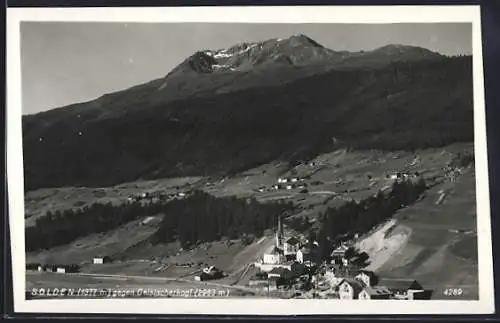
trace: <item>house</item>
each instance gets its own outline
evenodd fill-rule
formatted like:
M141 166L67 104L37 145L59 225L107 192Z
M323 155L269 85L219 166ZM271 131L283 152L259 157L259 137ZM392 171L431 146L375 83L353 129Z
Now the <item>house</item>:
M148 216L148 217L144 219L144 220L140 222L140 225L144 225L152 221L153 219L154 221L154 217L150 216Z
M249 282L249 286L255 288L263 290L272 291L278 290L277 289L277 280L276 278L272 278L270 279L251 279Z
M274 185L273 184L272 189L277 190L279 190L281 188L280 185Z
M249 281L248 285L251 287L258 288L267 288L267 287L269 284L269 280L267 279L254 278L252 277Z
M283 247L285 256L287 255L296 254L299 249L300 245L300 241L295 237L292 237L287 240L284 243Z
M284 262L284 255L276 250L275 249L272 253L264 254L263 257L263 263L266 264L279 264L283 262Z
M249 286L258 286L263 285L263 284L267 286L268 282L268 274L264 272L258 272L252 276L249 281Z
M38 269L41 265L37 263L27 263L26 266L26 270L38 270Z
M294 273L295 274L301 274L305 269L303 264L300 264L294 261L290 261L282 262L274 264L269 264L263 263L263 261L254 263L255 267L260 269L263 272L268 273L272 271L273 269L278 268L283 268L288 270Z
M422 296L426 292L422 286L416 280L410 279L394 279L386 278L380 280L379 283L380 286L386 286L393 294L394 298L399 299L406 299L410 300L413 299L417 299ZM417 298L414 297L417 296Z
M343 244L342 245L338 247L332 251L331 256L334 259L339 259L344 257L346 252L349 248L347 245Z
M288 182L288 178L279 178L278 181L278 183L287 183Z
M103 257L99 256L98 257L94 257L93 260L93 264L100 264L109 263L111 261L110 257L106 256Z
M298 180L298 178L292 178L291 181L293 183L297 182Z
M374 272L366 270L361 270L355 277L355 279L357 279L361 281L367 286L373 287L373 286L377 285L378 279Z
M358 298L358 299L362 300L381 299L391 299L393 294L387 287L383 286L367 286L359 293Z
M200 275L195 277L195 280L203 281L206 280L218 279L223 277L223 272L217 268L213 266L211 266L203 269L201 274Z
M56 272L59 273L66 273L66 268L61 266L59 266L58 268L57 266Z
M292 271L286 268L280 267L276 267L268 273L268 277L271 278L276 277L274 278L289 279L293 277L293 275Z
M358 299L359 295L366 287L362 281L352 278L344 278L340 283L338 286L339 288L339 295L340 299L347 300Z
M325 280L329 283L331 287L337 287L338 285L343 279L342 277L338 277L336 276L334 271L329 269L329 270L326 271L324 275Z
M270 291L275 291L277 290L279 278L274 277L270 277L268 280L267 290Z
M180 192L176 195L179 197L184 197L187 195L183 192Z
M263 290L273 291L277 289L277 280L279 280L275 277L268 278L268 277L267 273L259 272L250 278L248 285L251 287L259 289L265 289Z
M289 190L293 189L293 185L288 185L287 184L286 189Z
M305 262L313 260L312 259L312 253L310 249L305 247L299 249L296 254L296 261L301 264L305 263Z

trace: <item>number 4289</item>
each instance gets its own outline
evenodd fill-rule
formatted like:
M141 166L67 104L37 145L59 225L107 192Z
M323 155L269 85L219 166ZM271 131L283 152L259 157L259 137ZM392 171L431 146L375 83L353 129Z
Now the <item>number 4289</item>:
M463 291L461 288L445 288L443 294L446 296L458 296L462 295Z

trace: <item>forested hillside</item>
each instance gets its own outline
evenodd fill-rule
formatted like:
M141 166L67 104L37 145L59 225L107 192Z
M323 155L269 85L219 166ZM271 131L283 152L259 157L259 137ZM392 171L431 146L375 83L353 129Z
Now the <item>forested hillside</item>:
M219 240L223 237L235 239L251 234L255 236L261 236L264 230L272 228L277 221L277 217L284 212L292 209L294 205L285 203L272 203L262 204L253 199L240 199L233 197L217 198L200 191L195 191L192 195L186 198L167 202L147 203L135 202L118 205L96 203L89 207L73 210L49 212L43 217L37 219L35 226L26 228L26 248L28 252L51 248L69 243L77 239L91 234L105 232L114 229L131 221L149 216L164 215L163 219L157 231L151 238L151 243L164 243L180 241L183 246L190 246L202 242Z
M333 143L359 149L411 150L419 148L440 147L451 143L473 141L472 57L444 57L439 59L394 63L378 68L344 68L273 86L258 86L229 93L184 99L167 103L157 103L126 112L119 118L93 118L92 112L77 114L65 110L51 111L51 118L31 116L23 121L24 154L26 190L73 185L96 186L107 186L128 181L192 175L220 175L235 172L277 159L293 161L309 158L337 147Z

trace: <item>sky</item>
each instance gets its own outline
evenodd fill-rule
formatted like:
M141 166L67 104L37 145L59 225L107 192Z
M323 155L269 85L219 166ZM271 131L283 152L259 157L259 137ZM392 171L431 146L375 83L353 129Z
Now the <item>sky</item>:
M351 51L368 50L389 44L399 44L419 46L447 55L472 54L472 25L467 23L357 24L303 24L199 23L117 23L95 22L21 22L21 65L23 114L31 114L75 103L88 101L108 93L121 90L165 76L171 69L198 50L227 48L238 43L266 40L272 38L284 38L297 34L304 34L330 49Z

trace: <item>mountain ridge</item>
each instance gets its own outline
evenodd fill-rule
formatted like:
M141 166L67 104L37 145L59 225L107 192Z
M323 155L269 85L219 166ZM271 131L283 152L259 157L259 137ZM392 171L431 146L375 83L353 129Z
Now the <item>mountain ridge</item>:
M247 74L262 74L261 68L270 76L275 69L277 73L286 73L288 79L293 80L311 75L325 73L332 69L359 68L381 68L393 62L424 59L441 59L445 56L421 47L397 44L392 44L381 46L369 51L352 52L348 51L336 51L325 47L302 33L284 39L273 38L258 42L244 42L236 44L225 49L203 49L195 52L169 71L165 76L121 90L107 93L93 100L72 104L24 116L28 117L59 109L80 107L85 104L87 108L100 109L105 108L116 94L121 95L125 92L135 92L130 96L141 97L145 91L154 102L168 102L199 94L205 91L216 91L228 83L233 83L232 87L236 90L251 87L261 82L261 75L250 76ZM217 80L213 83L197 80L200 74L217 74ZM396 45L400 50L399 55L381 55L381 49L390 48ZM271 76L264 84L272 85L283 82L283 78L276 76ZM239 84L239 78L245 79L246 84ZM134 103L138 98L129 98L130 102ZM231 88L220 92L232 92ZM377 57L369 57L375 53ZM100 111L105 115L110 113ZM426 55L419 56L419 52ZM251 77L252 81L246 82Z

